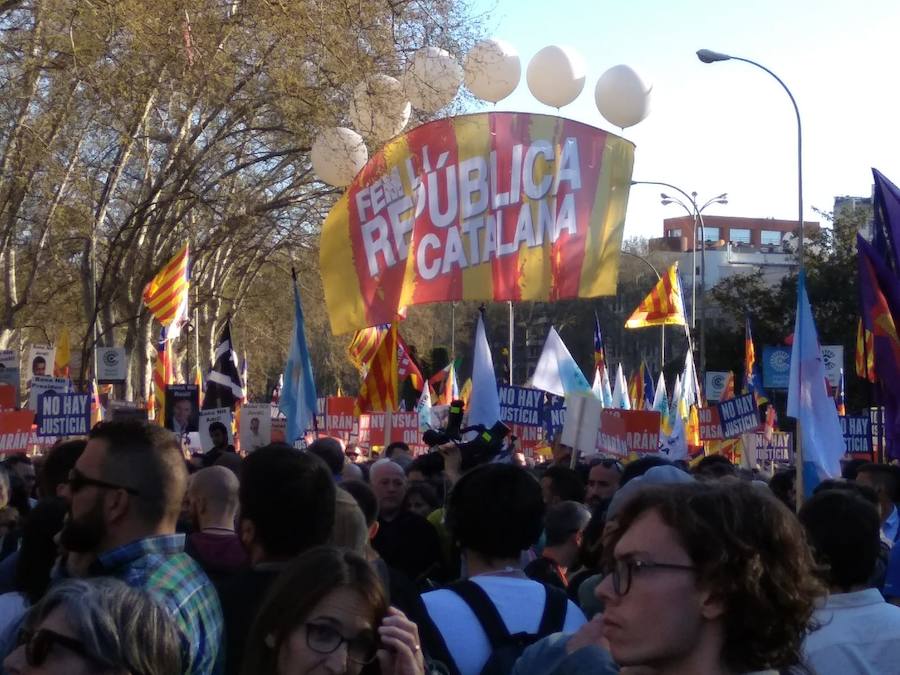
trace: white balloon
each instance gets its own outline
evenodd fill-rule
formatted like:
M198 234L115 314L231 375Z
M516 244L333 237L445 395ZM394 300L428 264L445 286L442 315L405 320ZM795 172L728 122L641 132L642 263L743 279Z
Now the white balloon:
M411 66L402 79L403 88L413 107L427 113L434 113L449 104L456 95L463 80L463 69L448 51L434 47L426 47L416 52Z
M618 65L609 69L598 79L595 89L595 101L598 109L605 119L614 125L623 128L634 126L649 115L651 86L645 83L638 73L627 65Z
M527 84L532 94L540 101L552 107L560 108L574 101L583 89L586 75L586 66L580 55L570 48L552 45L540 50L529 63L526 74Z
M351 129L340 127L323 129L313 143L310 155L314 171L325 182L331 185L342 187L350 184L368 160L368 152L363 139L357 132Z
M521 65L519 55L511 45L499 39L485 39L477 43L467 54L465 65L465 84L472 93L479 98L495 103L510 95L516 89L521 77Z
M354 89L349 109L349 118L354 128L367 138L380 143L394 137L404 129L410 118L411 108L401 85L397 79L383 74L377 74L366 79Z

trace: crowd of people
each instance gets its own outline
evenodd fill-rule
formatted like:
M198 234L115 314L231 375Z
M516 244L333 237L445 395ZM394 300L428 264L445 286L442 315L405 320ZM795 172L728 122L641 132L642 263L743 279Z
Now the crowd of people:
M763 481L715 455L689 467L652 454L628 463L597 457L574 462L563 453L547 466L530 469L512 461L483 463L465 470L459 448L450 443L423 457L413 457L404 443L391 444L379 459L366 459L336 438L319 438L303 451L273 442L241 458L229 447L212 457L185 458L175 434L143 421L114 421L97 424L86 439L60 443L39 459L11 455L0 470L0 609L0 655L3 673L154 675L228 673L248 675L334 673L571 675L621 672L632 675L772 673L900 674L900 468L849 461L841 479L825 480L797 511L792 470Z

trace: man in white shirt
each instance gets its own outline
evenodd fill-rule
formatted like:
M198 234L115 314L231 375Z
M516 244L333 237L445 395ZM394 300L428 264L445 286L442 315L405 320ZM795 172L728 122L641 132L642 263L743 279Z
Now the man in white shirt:
M829 594L822 598L812 620L813 630L804 642L804 652L809 666L819 675L881 675L900 671L900 608L886 603L878 590L867 586L873 574L880 549L880 517L876 507L852 489L826 489L805 503L799 514L817 561L823 568L823 580L829 588Z
M871 488L878 494L882 540L891 548L900 537L900 516L896 504L898 500L898 476L897 469L888 465L870 463L859 467L856 482Z

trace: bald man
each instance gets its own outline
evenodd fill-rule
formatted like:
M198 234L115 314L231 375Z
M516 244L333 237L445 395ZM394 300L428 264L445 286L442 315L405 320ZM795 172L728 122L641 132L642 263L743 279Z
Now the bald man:
M379 505L379 529L372 543L374 548L389 566L401 572L418 585L428 579L441 580L445 575L438 535L433 526L424 518L402 508L407 487L407 480L402 466L389 459L383 459L374 463L370 470L370 483Z
M187 494L189 509L195 530L187 539L185 550L200 564L217 588L238 571L246 567L248 563L248 557L235 531L235 521L239 504L239 480L233 471L223 466L212 466L200 470L192 476Z

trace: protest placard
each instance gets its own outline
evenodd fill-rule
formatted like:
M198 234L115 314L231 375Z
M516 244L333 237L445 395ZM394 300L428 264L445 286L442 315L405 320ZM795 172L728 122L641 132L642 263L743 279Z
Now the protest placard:
M515 424L516 425L537 427L541 426L545 392L537 389L506 385L501 385L498 389L500 404L501 421L508 426Z
M355 408L355 397L340 397L334 396L326 398L325 407L325 422L321 431L329 435L345 440L349 439L356 423Z
M701 441L712 441L724 439L718 409L715 405L707 408L698 408L699 436Z
M791 462L793 457L792 434L787 432L773 432L768 439L766 434L761 432L743 435L743 442L744 456L749 463L749 467L762 466L767 463L776 463L787 464Z
M844 348L842 345L821 345L821 354L825 369L826 379L830 387L839 387L841 374L843 368Z
M7 384L0 384L0 411L15 410L18 406L18 401L15 387Z
M106 407L105 420L122 421L127 420L148 421L148 412L146 408L138 402L126 401L109 401Z
M510 439L515 436L517 449L523 452L526 457L533 457L535 449L545 443L544 434L544 428L541 426L536 427L517 424L510 424Z
M760 420L754 394L751 393L716 403L724 438L734 438L748 432L754 431L760 427Z
M55 362L55 348L47 345L36 345L30 345L28 360L25 366L26 374L29 381L38 376L52 375Z
M571 394L565 397L566 413L565 420L561 435L561 443L578 450L586 455L595 454L598 449L597 443L598 433L601 424L602 402L591 394Z
M705 375L705 392L707 401L718 401L724 391L727 381L729 373L724 371L707 371Z
M282 417L272 417L270 421L271 429L271 442L284 442L285 438L286 422L286 418Z
M4 394L5 398L3 400L8 404L10 395L12 398L12 405L0 404L0 408L5 407L14 408L18 407L20 399L20 372L18 366L6 367L0 368L0 386L7 387L9 392Z
M767 389L787 389L790 372L791 351L791 347L781 346L764 346L762 363L763 371L763 386Z
M565 403L565 399L551 394L545 404L543 412L543 429L545 438L549 443L561 432L564 426L566 413Z
M166 385L165 408L165 427L180 435L199 431L199 418L198 414L199 404L199 386L190 384Z
M233 430L232 426L233 414L230 408L217 408L199 411L199 428L200 444L203 451L208 451L217 446L228 445L233 445Z
M89 394L65 393L57 393L50 391L39 395L37 402L37 411L35 419L38 437L45 438L51 436L75 436L86 435L90 429L90 398Z
M32 379L29 400L29 408L37 413L38 407L38 397L45 393L52 392L59 394L68 392L70 388L70 384L69 379L38 375Z
M32 438L32 426L34 419L34 412L30 410L12 411L0 412L0 453L19 453L27 451Z
M626 456L633 452L642 454L659 452L660 413L656 411L642 411L611 409L604 409L602 413L599 433L597 442L599 451L608 454L619 456Z
M0 351L0 369L17 368L19 367L17 353L13 350L5 349Z
M272 421L270 415L270 403L249 403L243 405L240 410L239 427L240 448L244 452L251 452L270 443L272 435Z
M846 450L846 454L853 459L861 459L873 461L873 443L871 421L868 416L839 416L841 423Z
M102 384L115 383L121 383L125 382L128 366L127 355L124 347L100 347L96 349L97 376L98 382Z

